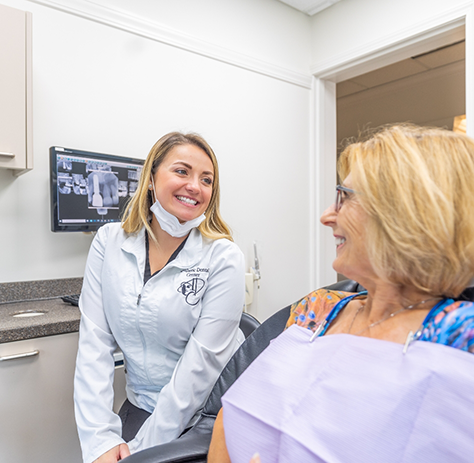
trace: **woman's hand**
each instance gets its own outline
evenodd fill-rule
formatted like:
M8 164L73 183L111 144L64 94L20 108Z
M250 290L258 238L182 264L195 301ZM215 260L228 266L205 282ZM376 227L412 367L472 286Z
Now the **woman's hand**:
M92 463L115 463L131 455L127 444L119 444L118 446L114 447L102 455Z

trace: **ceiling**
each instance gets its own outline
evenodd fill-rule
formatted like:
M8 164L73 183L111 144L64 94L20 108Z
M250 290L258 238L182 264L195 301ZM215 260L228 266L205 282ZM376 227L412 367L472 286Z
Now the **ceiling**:
M370 89L375 87L406 78L463 60L465 59L465 42L464 40L406 59L398 62L342 82L337 85L337 97L340 98Z
M323 10L340 1L341 0L278 0L310 16L311 16Z
M359 139L360 135L383 125L404 122L410 122L422 126L444 127L452 130L455 117L465 114L466 107L465 82L465 42L462 40L398 62L336 84L337 104L337 126L338 150L342 150L347 144L347 140Z

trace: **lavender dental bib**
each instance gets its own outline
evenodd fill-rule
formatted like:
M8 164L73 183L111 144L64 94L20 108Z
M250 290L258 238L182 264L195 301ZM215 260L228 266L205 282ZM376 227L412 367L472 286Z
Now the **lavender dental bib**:
M273 341L267 349L253 362L222 398L226 441L232 463L248 463L255 452L260 452L262 463L308 463L312 462L343 463L409 463L474 462L474 355L447 346L421 341L412 343L405 355L401 344L342 334L325 336L309 341L313 332L294 325Z

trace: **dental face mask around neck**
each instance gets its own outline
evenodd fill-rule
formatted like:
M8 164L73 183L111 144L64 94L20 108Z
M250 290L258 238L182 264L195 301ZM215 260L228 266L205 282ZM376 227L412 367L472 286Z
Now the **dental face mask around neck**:
M153 176L151 176L153 191L155 198L155 202L150 208L157 220L162 230L174 237L179 238L186 236L192 229L198 227L205 219L205 215L203 214L194 219L181 224L178 219L163 208L157 198Z

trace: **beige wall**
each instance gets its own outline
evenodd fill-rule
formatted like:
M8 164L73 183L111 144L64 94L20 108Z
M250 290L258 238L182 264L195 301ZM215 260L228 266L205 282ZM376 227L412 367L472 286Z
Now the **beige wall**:
M455 63L381 85L337 99L338 145L344 138L357 136L363 129L374 128L384 124L400 122L411 122L421 125L430 125L444 127L452 129L453 120L456 115L465 114L465 61L459 61Z

